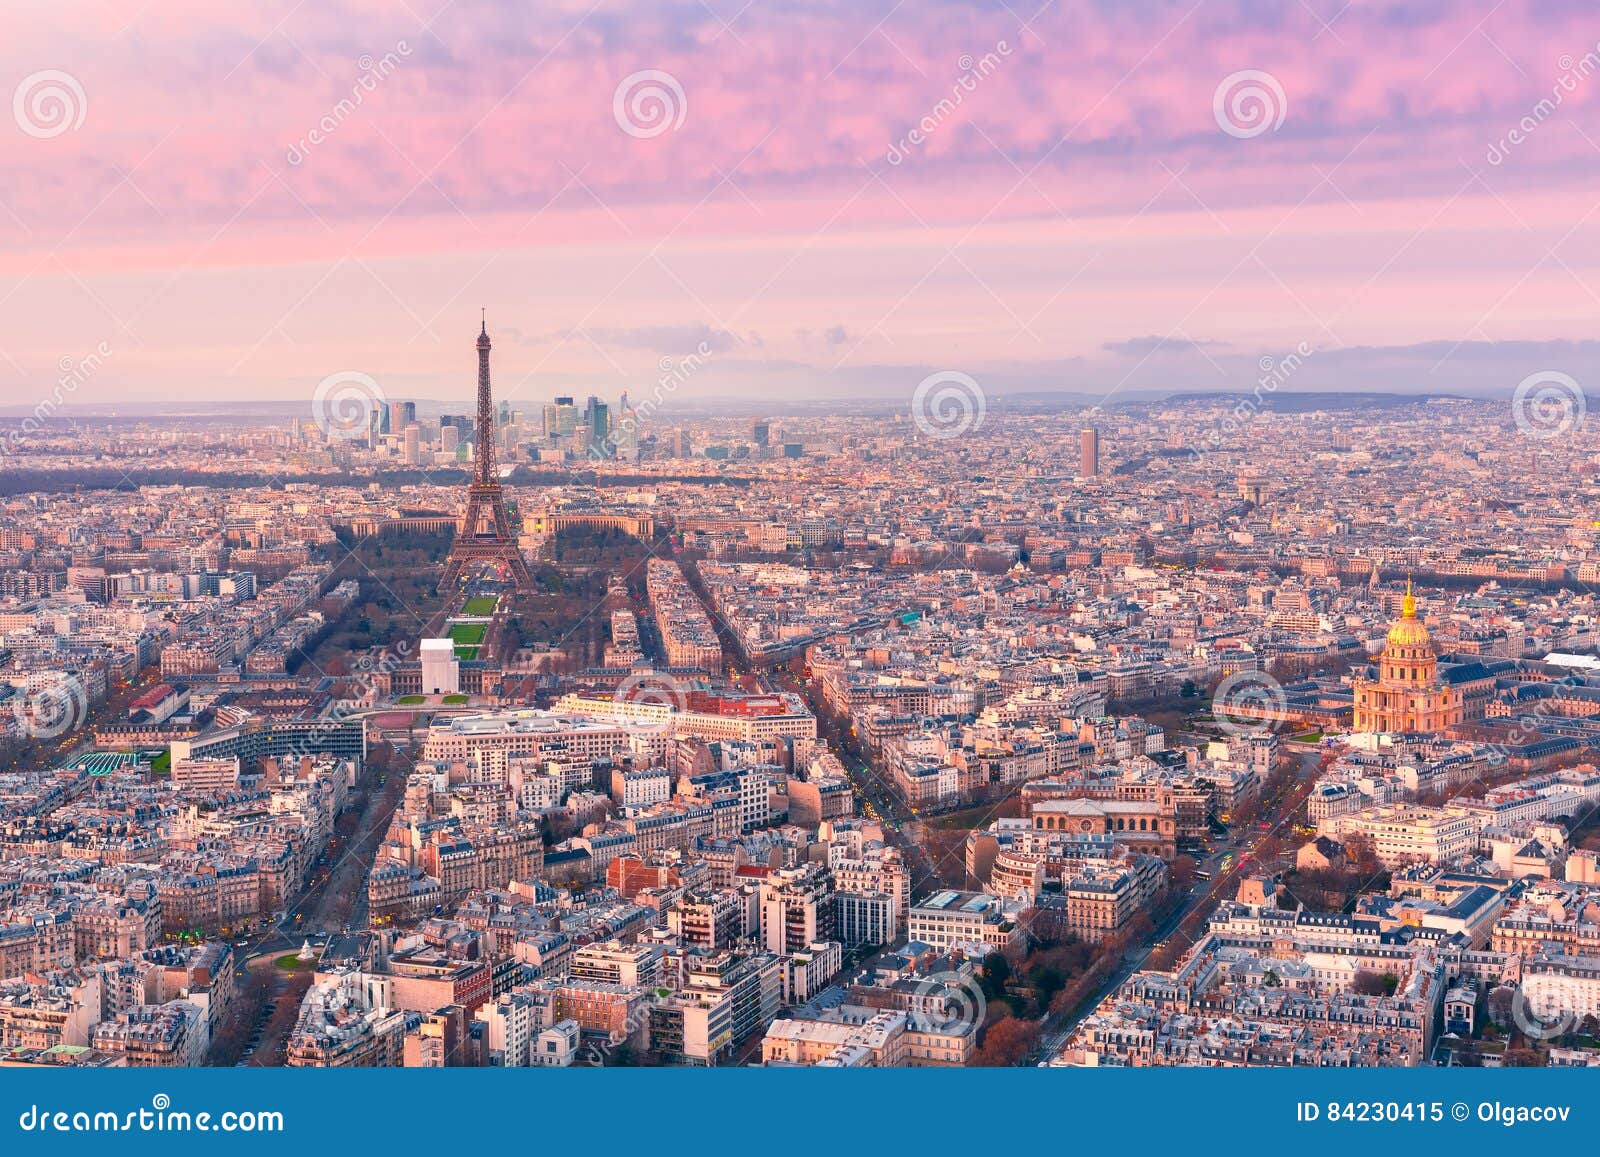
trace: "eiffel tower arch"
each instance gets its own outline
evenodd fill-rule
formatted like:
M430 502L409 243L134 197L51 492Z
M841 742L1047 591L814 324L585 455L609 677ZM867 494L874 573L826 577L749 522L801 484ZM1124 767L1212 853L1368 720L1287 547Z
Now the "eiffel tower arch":
M481 563L494 563L521 592L533 591L534 583L512 529L494 463L496 431L490 381L489 358L491 347L485 319L477 342L478 368L475 469L473 481L469 484L467 508L449 552L439 590L444 593L455 587L467 569Z

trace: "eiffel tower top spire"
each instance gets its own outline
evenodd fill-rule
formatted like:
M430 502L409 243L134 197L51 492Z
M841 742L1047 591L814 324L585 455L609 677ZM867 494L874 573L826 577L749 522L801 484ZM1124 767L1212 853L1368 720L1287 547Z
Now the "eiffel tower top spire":
M476 344L479 359L477 392L476 457L475 481L482 486L495 482L494 455L496 433L490 381L489 359L491 342L486 330L486 309L481 330Z
M491 341L487 331L485 310L476 344L478 355L478 371L475 470L467 494L467 504L450 551L440 589L454 592L468 567L493 561L520 591L534 590L534 583L519 548L507 510L504 494L495 467L496 427L489 368Z

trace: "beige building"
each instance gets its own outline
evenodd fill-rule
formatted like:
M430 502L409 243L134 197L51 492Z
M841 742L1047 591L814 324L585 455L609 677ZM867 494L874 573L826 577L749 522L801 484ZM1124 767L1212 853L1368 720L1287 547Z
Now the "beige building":
M1391 805L1332 818L1319 824L1319 833L1343 840L1355 834L1370 840L1376 859L1389 868L1417 862L1445 864L1471 854L1478 845L1478 825L1469 814L1454 808L1436 808L1413 805Z
M1361 679L1354 680L1354 729L1359 732L1437 733L1463 721L1465 715L1461 692L1439 681L1437 656L1426 626L1417 618L1416 604L1408 583L1401 618L1390 628L1380 662L1377 680Z

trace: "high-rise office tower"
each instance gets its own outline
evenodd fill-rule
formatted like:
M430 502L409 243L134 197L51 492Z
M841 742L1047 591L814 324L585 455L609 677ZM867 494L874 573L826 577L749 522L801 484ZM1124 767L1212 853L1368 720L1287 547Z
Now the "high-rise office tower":
M757 418L752 421L751 432L751 439L754 444L760 447L765 447L769 445L770 425L766 418Z
M1100 471L1099 454L1099 435L1097 429L1091 427L1082 429L1080 436L1080 475L1084 477L1097 477Z
M403 433L403 461L408 465L419 465L421 460L420 445L420 427L413 422L405 427Z
M406 426L416 423L417 419L417 410L415 401L400 402L400 422L402 429Z
M547 439L556 440L570 436L576 429L579 423L577 409L571 396L557 396L552 404L544 407L544 434Z
M460 433L458 427L451 425L443 425L440 430L440 449L446 453L454 453L459 445Z
M619 399L618 413L612 434L615 456L627 460L634 460L638 458L639 419L625 390Z
M606 404L592 394L588 399L583 422L589 427L589 446L591 450L603 456L608 456L611 448L609 444L610 427L609 418L609 409Z

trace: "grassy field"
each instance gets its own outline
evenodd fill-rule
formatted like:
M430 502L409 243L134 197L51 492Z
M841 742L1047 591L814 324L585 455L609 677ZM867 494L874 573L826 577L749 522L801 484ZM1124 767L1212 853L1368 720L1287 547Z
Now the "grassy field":
M455 657L459 660L467 661L474 660L478 657L479 649L477 646L458 644L455 648Z
M452 694L443 697L443 703L447 705L456 705L468 703L469 696L462 694Z
M455 624L450 627L448 634L451 639L459 645L468 645L475 646L482 643L487 631L485 624Z
M487 616L493 613L497 604L497 596L479 596L467 600L463 609L463 613L474 616Z
M401 705L419 705L425 702L424 696L418 695L406 695L400 697L397 702Z
M298 952L286 954L275 959L274 963L277 968L291 972L315 968L315 957L311 960L301 960Z

